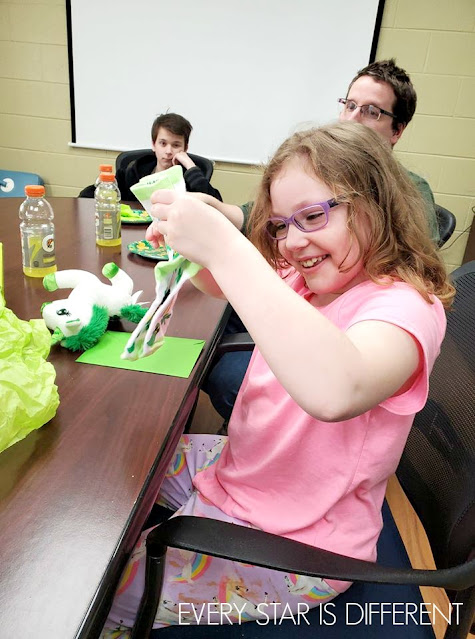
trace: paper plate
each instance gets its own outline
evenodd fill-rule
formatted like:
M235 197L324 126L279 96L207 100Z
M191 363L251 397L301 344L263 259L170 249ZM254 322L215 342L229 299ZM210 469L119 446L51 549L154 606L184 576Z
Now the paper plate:
M127 246L128 250L133 253L145 258L159 261L160 260L168 260L168 256L165 247L159 247L157 248L153 247L151 243L146 240L141 240L132 243Z
M142 210L128 208L127 210L122 209L121 214L121 222L127 224L147 224L151 223L152 219L150 215L146 211Z

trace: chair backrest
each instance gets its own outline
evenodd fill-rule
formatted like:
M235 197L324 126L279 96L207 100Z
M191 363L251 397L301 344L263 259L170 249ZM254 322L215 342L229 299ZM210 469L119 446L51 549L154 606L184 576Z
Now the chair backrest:
M0 169L0 197L20 197L25 195L24 188L28 185L43 185L44 183L41 177L37 174L26 172L12 171Z
M119 154L116 158L116 172L120 169L125 169L132 162L140 157L149 155L153 157L154 153L151 149L138 149L140 150L126 151ZM193 161L202 171L208 181L211 179L214 168L214 163L207 158L192 153L188 153L189 156Z
M397 473L398 478L407 496L418 515L427 534L437 568L445 568L464 562L475 549L475 305L475 261L471 261L453 272L452 277L457 290L453 309L447 313L447 332L430 378L430 387L428 400L424 408L416 416Z
M447 241L452 235L455 229L456 225L456 218L454 214L447 209L437 204L436 203L435 208L439 233L439 240L438 244L439 248L444 245Z
M149 148L147 149L141 149L121 152L116 158L116 174L120 169L124 170L129 164L137 159L142 156L147 155L154 155L153 151Z

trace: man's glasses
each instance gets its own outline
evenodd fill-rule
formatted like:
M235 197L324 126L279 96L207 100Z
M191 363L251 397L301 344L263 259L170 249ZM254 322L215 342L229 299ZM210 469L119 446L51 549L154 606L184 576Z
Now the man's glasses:
M268 220L265 228L270 237L275 240L281 240L286 238L288 233L288 228L290 224L295 225L299 230L307 233L322 229L328 224L328 216L330 209L337 206L340 202L333 198L323 202L309 205L298 210L291 216L287 218L273 217Z
M356 104L353 100L343 98L339 98L338 101L342 106L343 112L348 113L353 113L359 107L362 117L375 121L379 120L382 114L386 115L392 118L398 117L392 113L381 108L370 104L360 105Z

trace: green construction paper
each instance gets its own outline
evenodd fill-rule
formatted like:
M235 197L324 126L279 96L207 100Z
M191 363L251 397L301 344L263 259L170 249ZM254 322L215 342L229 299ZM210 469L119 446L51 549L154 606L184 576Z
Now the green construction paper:
M163 345L152 355L134 361L121 359L121 355L130 336L130 333L107 331L96 345L82 354L76 361L82 363L147 372L185 378L189 377L205 343L205 340L171 337L165 337Z

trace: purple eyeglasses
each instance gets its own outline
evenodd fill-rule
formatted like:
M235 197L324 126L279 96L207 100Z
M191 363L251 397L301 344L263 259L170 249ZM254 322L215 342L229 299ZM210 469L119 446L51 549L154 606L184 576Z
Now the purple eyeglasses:
M289 224L293 224L300 230L304 232L312 232L324 228L328 223L328 217L330 209L340 204L335 197L324 202L308 205L298 210L288 218L273 217L268 220L265 227L266 231L271 238L275 240L281 240L287 237Z

